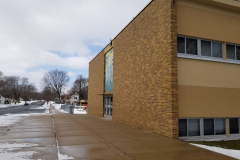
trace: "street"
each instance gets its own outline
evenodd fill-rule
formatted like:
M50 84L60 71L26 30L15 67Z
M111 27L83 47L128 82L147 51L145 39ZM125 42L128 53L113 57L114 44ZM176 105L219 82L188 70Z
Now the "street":
M44 101L40 102L36 102L32 103L27 106L22 105L20 106L14 106L6 108L0 108L0 115L9 114L17 114L32 113L45 113L46 109L36 109L34 108L40 107L46 102Z

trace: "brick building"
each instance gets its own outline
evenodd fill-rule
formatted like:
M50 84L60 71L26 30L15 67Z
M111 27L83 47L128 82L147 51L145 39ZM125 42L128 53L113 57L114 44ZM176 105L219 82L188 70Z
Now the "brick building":
M240 96L240 2L233 0L153 0L97 55L89 64L89 96L88 114L96 116L109 118L118 122L130 125L159 134L176 139L180 137L219 135L224 135L239 134L239 130L240 106L238 102Z

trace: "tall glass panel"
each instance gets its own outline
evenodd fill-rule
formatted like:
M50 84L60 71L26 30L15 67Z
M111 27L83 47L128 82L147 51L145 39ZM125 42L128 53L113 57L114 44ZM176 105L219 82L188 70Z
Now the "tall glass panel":
M179 137L187 136L187 119L179 119Z
M188 130L189 136L200 136L200 120L198 119L188 119Z
M238 134L239 133L239 129L238 118L229 118L230 130L230 134Z
M214 119L204 119L204 135L214 135Z
M208 41L201 40L201 55L204 56L210 56L211 58L211 43L212 42Z
M219 135L226 134L226 130L225 119L223 118L218 118L216 119L215 120L215 131L216 135Z
M185 53L185 38L181 37L177 37L177 47L178 53Z
M214 42L212 42L212 55L213 57L222 58L223 57L222 54L223 56L222 47L222 43Z
M240 60L240 46L236 46L236 52L237 60Z
M113 91L113 53L114 49L111 49L110 51L106 53L105 58L105 93L112 93Z
M232 45L226 44L226 49L227 59L235 59L235 45Z
M110 101L110 114L112 117L112 102L113 98L111 96Z
M105 114L107 114L107 97L104 97L105 105L104 109L105 107Z
M197 39L187 38L186 39L186 53L189 54L194 55L198 55L197 46Z
M109 115L109 107L110 103L109 102L109 97L107 97L107 115Z

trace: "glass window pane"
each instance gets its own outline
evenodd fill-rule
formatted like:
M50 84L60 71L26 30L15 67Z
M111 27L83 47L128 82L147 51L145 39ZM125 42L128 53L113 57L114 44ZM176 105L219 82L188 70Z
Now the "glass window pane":
M197 55L198 54L197 49L197 39L186 38L186 53L188 54Z
M214 119L204 119L204 135L214 135Z
M189 136L200 136L200 124L199 119L189 119L188 122L188 126Z
M227 59L235 59L235 45L230 45L226 44L226 49Z
M222 54L223 54L222 51L222 43L212 42L212 55L213 57L222 58L223 57Z
M236 52L237 60L240 60L240 46L237 46L236 48Z
M179 119L179 137L186 136L187 136L187 119Z
M185 38L183 37L177 37L177 45L178 53L185 53Z
M204 56L211 56L211 42L209 41L203 41L202 39L201 44L201 55Z
M230 134L238 134L239 132L238 119L239 118L229 118L230 130Z
M226 134L225 121L225 119L223 118L219 118L215 119L215 131L216 135Z

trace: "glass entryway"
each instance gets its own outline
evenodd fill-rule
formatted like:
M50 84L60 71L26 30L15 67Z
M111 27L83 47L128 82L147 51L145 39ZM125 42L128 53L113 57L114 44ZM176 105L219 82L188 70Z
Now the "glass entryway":
M110 119L112 119L112 103L113 99L112 96L105 96L104 99L104 117Z

